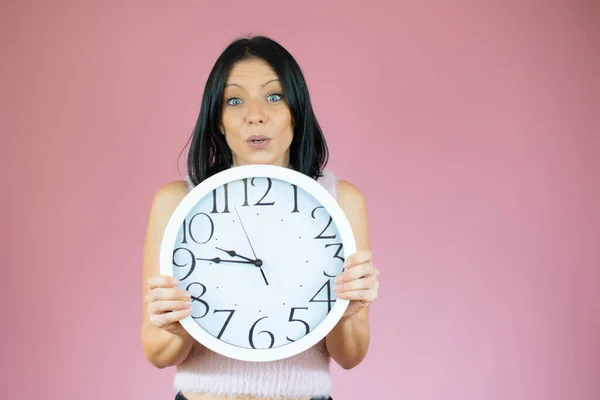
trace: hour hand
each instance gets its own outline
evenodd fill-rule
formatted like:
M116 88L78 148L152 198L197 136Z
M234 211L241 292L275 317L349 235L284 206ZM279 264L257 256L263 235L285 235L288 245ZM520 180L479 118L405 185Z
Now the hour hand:
M257 260L246 257L239 254L237 254L237 252L233 250L226 250L218 247L214 247L217 249L227 253L230 256L234 257L238 257L252 262L256 262Z

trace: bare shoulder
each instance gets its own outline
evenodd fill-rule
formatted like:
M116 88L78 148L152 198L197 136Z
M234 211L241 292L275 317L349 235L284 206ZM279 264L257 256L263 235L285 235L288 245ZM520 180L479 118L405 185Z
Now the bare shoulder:
M163 237L164 231L173 213L181 202L189 192L186 182L182 180L169 182L161 186L154 195L149 215L144 246L143 277L143 282L146 286L148 277L159 274L159 259L161 242ZM144 294L148 288L144 285L145 289Z
M365 210L366 206L366 202L365 197L361 191L353 184L345 180L339 180L337 189L338 195L338 202L344 211L348 210L361 212Z
M365 197L361 191L356 186L349 182L344 180L339 180L337 189L338 195L338 203L342 209L348 220L355 236L358 249L369 249L370 245L369 234L369 230L367 218L367 210Z
M147 238L146 247L155 250L162 237L163 230L165 229L171 216L181 202L189 192L185 181L180 180L166 183L157 190L152 201L147 230Z
M180 180L175 180L177 181L172 181L165 184L158 189L154 196L153 202L156 204L163 204L161 205L172 203L174 202L178 204L189 192L186 181Z

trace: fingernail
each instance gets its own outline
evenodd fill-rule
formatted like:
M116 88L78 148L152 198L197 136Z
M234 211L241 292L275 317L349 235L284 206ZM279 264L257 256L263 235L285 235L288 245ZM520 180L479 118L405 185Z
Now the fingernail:
M341 289L341 285L335 285L333 288L334 292L339 293L340 289Z

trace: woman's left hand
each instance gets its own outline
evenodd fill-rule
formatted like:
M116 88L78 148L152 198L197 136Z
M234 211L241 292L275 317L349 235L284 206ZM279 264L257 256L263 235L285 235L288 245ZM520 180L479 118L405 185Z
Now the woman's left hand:
M345 260L344 265L345 270L337 276L334 291L337 298L350 300L347 308L342 318L347 318L353 316L376 300L378 293L379 283L377 279L380 273L378 269L373 266L372 261L372 256L370 250L362 250L353 254Z

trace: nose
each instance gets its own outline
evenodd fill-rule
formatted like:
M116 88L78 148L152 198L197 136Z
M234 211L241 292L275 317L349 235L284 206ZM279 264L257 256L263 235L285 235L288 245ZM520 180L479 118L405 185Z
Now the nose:
M265 114L263 106L259 100L252 100L248 102L247 114L246 119L248 124L257 125L264 124L267 120L267 115Z

